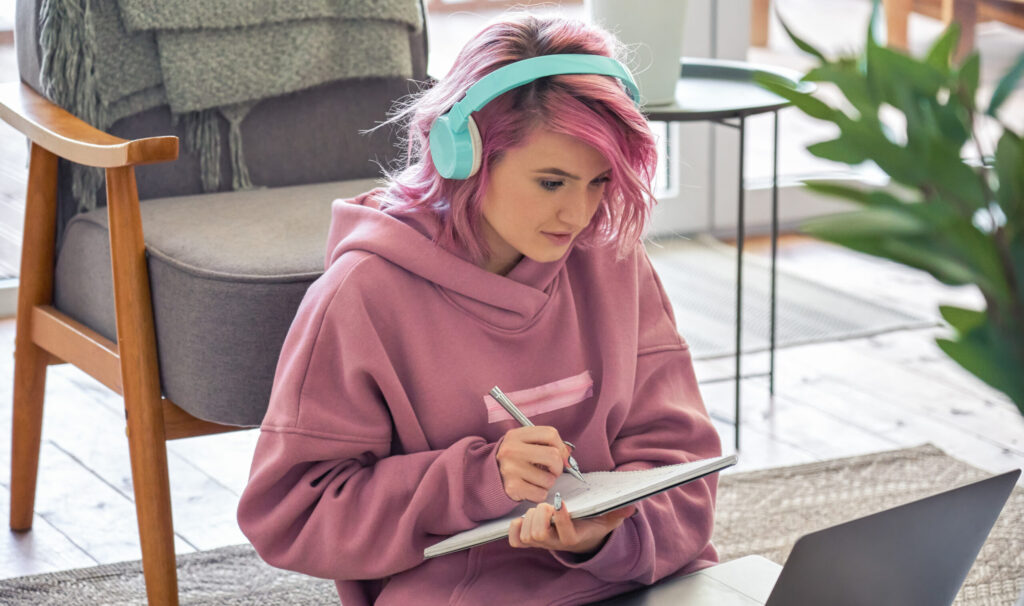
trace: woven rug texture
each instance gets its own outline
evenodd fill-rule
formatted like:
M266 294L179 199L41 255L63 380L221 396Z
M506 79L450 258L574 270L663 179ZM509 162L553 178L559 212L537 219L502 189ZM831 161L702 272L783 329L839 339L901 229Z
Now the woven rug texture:
M950 457L932 445L809 464L721 476L718 498L714 540L722 562L757 553L782 565L798 538L805 534L912 501L993 475ZM1017 486L987 539L954 604L958 606L1013 606L1024 588L1024 488Z
M723 562L751 554L761 555L782 564L797 539L804 534L940 492L992 475L952 458L930 444L919 447L768 470L722 475L720 483L714 540ZM178 557L179 586L182 605L336 605L339 601L331 582L271 568L258 559L250 546L234 546ZM0 581L0 604L49 605L142 605L145 593L140 563L136 561ZM957 606L1012 606L1024 587L1024 489L1016 488L981 551L955 602Z

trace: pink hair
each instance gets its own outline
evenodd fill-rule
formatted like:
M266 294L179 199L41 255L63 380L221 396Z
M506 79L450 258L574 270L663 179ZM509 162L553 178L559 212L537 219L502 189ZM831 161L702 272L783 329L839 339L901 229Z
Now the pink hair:
M443 226L436 240L443 246L460 241L476 263L485 260L489 253L483 238L481 201L489 183L489 169L507 150L519 146L536 126L580 139L598 150L612 166L611 177L596 216L578 238L576 246L617 243L619 256L625 256L636 246L646 227L655 198L651 189L657 162L656 144L647 122L616 78L599 75L564 75L544 77L500 95L473 115L481 135L484 157L479 171L467 180L446 180L438 174L430 158L428 135L434 120L448 111L476 81L496 69L519 60L541 55L577 53L615 57L623 46L607 31L579 20L521 15L488 25L464 46L447 76L431 88L414 93L397 104L398 111L378 127L397 122L406 125L407 154L402 167L395 171L383 170L390 184L379 200L381 207L391 214L438 212Z

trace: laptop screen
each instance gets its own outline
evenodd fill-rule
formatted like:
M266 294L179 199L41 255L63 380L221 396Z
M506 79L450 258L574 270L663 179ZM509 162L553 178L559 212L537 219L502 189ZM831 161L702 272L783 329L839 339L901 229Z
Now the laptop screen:
M1015 470L904 505L803 536L796 543L767 602L767 606L787 606L807 604L854 605L899 604L903 606L951 604L1016 483L1021 470Z

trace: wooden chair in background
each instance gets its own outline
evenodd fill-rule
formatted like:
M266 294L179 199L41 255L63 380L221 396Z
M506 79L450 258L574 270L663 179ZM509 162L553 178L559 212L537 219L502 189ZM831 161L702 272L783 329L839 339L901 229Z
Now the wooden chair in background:
M910 12L916 12L940 20L945 24L956 22L961 25L961 35L955 59L960 60L974 48L976 24L981 21L997 20L1024 29L1024 0L883 0L887 32L887 45L906 50L908 46L908 23ZM751 0L751 46L762 47L768 45L771 14L771 0Z
M997 20L1024 29L1024 0L884 0L888 40L888 45L906 50L908 46L907 34L909 13L916 12L940 20L947 25L953 22L960 24L961 34L955 58L960 61L975 47L975 27L979 21Z
M250 173L259 189L202 193L197 152L179 153L178 141L186 126L173 124L167 105L122 119L102 133L40 95L38 33L40 0L19 0L16 36L21 82L0 85L0 117L31 141L15 342L10 527L18 532L32 529L47 366L69 362L123 397L133 489L149 604L177 604L178 594L166 441L259 425L267 406L279 350L305 290L322 272L331 201L371 189L380 173L375 158L385 162L399 151L394 136L364 136L357 132L383 120L392 101L413 91L406 77L370 77L333 82L256 103L242 127ZM73 163L104 168L106 207L78 214L67 169ZM408 33L413 80L426 81L426 30ZM228 148L221 148L222 165L229 165Z

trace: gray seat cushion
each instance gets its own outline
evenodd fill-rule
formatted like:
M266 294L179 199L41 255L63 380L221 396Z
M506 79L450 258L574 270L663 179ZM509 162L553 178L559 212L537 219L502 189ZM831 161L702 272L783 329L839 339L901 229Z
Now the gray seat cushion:
M248 426L259 425L266 410L279 352L298 305L310 284L322 274L332 200L351 197L380 185L374 178L349 181L146 200L140 204L147 251L163 395L195 416L221 423ZM106 207L74 216L67 227L56 264L54 303L57 308L113 341L117 341Z

